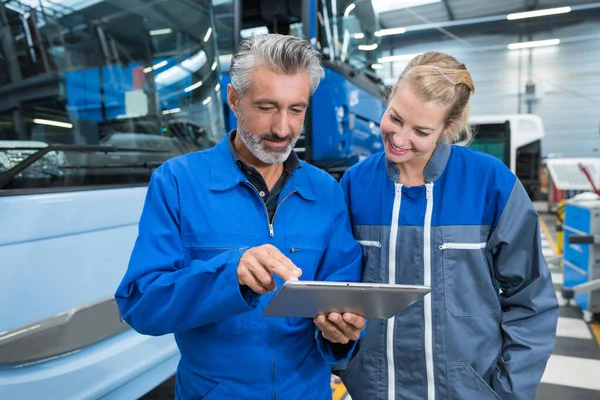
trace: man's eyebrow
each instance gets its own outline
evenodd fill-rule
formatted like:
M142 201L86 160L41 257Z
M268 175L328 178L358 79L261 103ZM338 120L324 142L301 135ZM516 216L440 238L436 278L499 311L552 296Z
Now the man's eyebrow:
M253 105L257 106L264 105L271 105L277 107L281 106L280 105L277 101L268 99L257 99L253 101ZM291 105L289 106L292 107L300 107L304 108L308 107L308 106L307 102L298 102Z
M397 111L391 106L390 107L390 108L393 113L397 118L402 119L403 119ZM424 127L416 126L415 129L424 130L429 130L433 131L435 129L428 127Z
M305 108L309 105L305 102L297 102L299 103L295 103L290 106L291 107L300 107Z
M268 99L257 99L253 101L253 105L272 105L278 107L279 105L280 104L276 101Z

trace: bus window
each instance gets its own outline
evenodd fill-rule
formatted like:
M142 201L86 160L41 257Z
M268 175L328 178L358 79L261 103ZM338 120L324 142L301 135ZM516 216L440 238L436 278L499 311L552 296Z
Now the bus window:
M0 101L0 188L6 196L8 189L35 189L50 191L63 188L145 184L154 168L171 157L212 146L222 137L224 131L218 58L210 0L189 2L166 0L158 2L99 1L67 0L40 5L37 0L0 2L9 25L10 39L1 41L0 58L3 63L0 84L4 96ZM23 161L37 153L35 162Z

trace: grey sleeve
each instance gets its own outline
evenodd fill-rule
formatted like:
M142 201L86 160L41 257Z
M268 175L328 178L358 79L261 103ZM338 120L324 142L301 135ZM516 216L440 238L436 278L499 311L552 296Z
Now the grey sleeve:
M550 272L542 253L539 217L521 183L517 179L511 193L489 242L492 249L494 273L501 290L500 298L502 310L503 351L492 379L492 386L502 399L533 399L554 346L558 319L558 304Z

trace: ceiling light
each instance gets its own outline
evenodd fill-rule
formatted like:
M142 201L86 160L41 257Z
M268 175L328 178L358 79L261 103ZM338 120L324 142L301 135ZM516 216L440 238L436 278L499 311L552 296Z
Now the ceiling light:
M152 36L163 35L172 33L172 31L170 28L166 28L164 29L152 30L148 33Z
M167 59L162 61L150 67L144 68L143 72L146 73L148 73L152 71L163 67L167 65L168 63Z
M406 32L406 28L393 28L389 29L385 29L379 30L375 32L375 36L379 37L384 36L388 36L393 35L402 34Z
M569 13L572 9L569 7L559 7L561 8L556 8L541 10L525 12L508 14L507 17L508 20L513 20L538 17L558 14Z
M366 51L370 51L374 50L378 48L378 44L376 42L375 44L367 45L359 45L358 48L359 50Z
M202 50L201 50L189 58L183 61L179 64L173 66L168 69L157 74L155 78L156 83L160 85L168 86L190 75L203 67L207 60L206 53Z
M419 6L429 4L441 2L441 0L372 0L373 9L377 13L381 13L389 11L407 8Z
M353 3L346 8L346 9L343 16L347 18L351 12L355 9L356 5Z
M353 35L354 39L363 39L365 37L364 33L357 33Z
M203 39L204 42L207 42L209 39L212 33L212 27L209 27Z
M380 70L383 69L383 65L381 64L373 64L371 65L372 69L376 70Z
M202 104L205 105L209 104L211 102L212 98L210 97L206 98L205 100L203 100Z
M508 45L508 49L512 50L530 48L549 46L553 45L557 45L561 42L560 41L559 39L553 39L549 40L544 40L527 42L513 43Z
M59 127L63 128L67 128L69 129L73 127L74 126L70 123L61 122L57 121L42 119L33 119L33 122L37 124L44 125Z
M189 92L201 86L202 86L203 82L201 81L198 82L185 88L184 91L185 92Z
M166 115L180 112L182 110L179 108L176 108L172 109L165 110L161 113L164 115Z

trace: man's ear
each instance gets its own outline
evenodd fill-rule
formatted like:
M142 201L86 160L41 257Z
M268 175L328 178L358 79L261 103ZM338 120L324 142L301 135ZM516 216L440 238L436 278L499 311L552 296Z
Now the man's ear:
M227 89L227 94L228 104L232 111L237 115L238 108L239 104L239 100L240 100L238 95L232 84L228 84Z

